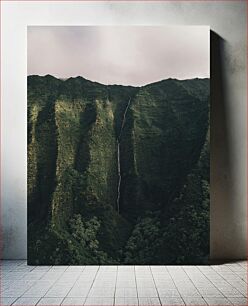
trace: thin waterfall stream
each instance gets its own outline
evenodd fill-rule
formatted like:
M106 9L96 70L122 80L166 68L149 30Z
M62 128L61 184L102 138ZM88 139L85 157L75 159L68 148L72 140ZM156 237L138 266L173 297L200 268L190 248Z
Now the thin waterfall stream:
M125 124L126 116L128 110L130 106L131 101L131 97L129 97L129 100L127 105L125 109L124 115L123 115L121 127L120 132L117 138L117 155L118 173L118 179L117 196L117 200L116 202L118 214L120 211L120 197L121 179L122 179L121 175L121 171L120 154L120 145L122 132Z

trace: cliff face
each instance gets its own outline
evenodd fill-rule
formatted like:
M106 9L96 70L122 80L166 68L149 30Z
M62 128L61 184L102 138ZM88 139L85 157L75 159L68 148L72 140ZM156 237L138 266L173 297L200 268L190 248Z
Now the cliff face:
M80 77L70 79L63 81L50 76L29 76L28 81L28 221L29 263L70 263L74 264L115 263L157 263L173 260L161 253L163 249L156 249L162 254L158 258L148 259L152 250L147 250L142 258L133 257L132 241L137 236L137 228L144 233L142 226L149 217L148 233L153 234L154 228L161 234L168 230L166 226L172 217L177 218L187 203L182 203L179 209L174 203L187 183L189 175L198 169L203 150L207 150L208 137L206 137L209 124L209 79L198 79L181 81L170 79L138 88L114 85L108 86L92 82ZM200 180L209 181L206 177L209 161L201 162ZM201 205L209 196L207 192L197 205L206 213L205 219L208 219L208 206ZM204 229L208 232L208 221ZM205 250L200 259L207 255ZM204 155L209 156L209 149Z

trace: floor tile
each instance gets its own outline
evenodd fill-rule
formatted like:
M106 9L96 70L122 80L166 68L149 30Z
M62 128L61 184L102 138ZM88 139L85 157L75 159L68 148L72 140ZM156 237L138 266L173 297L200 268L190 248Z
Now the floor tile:
M20 297L22 298L17 299L13 305L21 305L28 306L26 305L31 306L36 305L40 299L41 298L30 298L26 297L24 298Z
M96 274L96 279L116 279L117 275L117 273L115 272L104 272L98 271L97 276Z
M98 297L102 298L104 297L109 298L114 297L115 288L113 287L108 288L108 287L106 288L92 288L89 293L88 297L95 297L93 298Z
M161 304L160 305L160 300L157 298L145 297L147 298L138 298L139 302L139 306L160 306Z
M201 298L197 297L183 297L183 299L186 305L198 306L207 305L207 304L204 299L200 297Z
M6 279L17 280L22 280L24 276L25 275L29 272L9 272L5 277Z
M130 280L120 279L122 280L117 280L116 285L116 287L123 287L130 288L130 287L132 288L136 286L136 284L135 280Z
M238 290L234 288L230 285L228 287L224 288L218 287L219 291L226 297L243 297L242 293L238 291Z
M161 288L157 288L159 296L160 297L169 297L173 298L176 297L180 297L180 295L177 289L176 288L174 289Z
M232 305L230 301L226 298L225 297L221 298L204 298L208 305L211 306L218 306L216 305L221 306Z
M134 272L135 268L136 267L129 265L131 266L118 266L118 273L123 272Z
M43 275L41 278L41 280L52 280L56 281L57 280L62 276L63 272L50 272L50 270L44 274Z
M184 301L180 298L176 297L175 298L163 297L164 298L160 298L162 306L166 306L181 305L185 305Z
M45 297L51 297L55 298L60 297L65 297L67 295L71 288L71 284L70 286L66 285L53 285L55 286L51 287L45 295Z
M21 272L29 272L33 270L34 270L35 266L28 266L27 264L23 264L25 265L21 265L16 267L15 268L13 271L19 272L23 271Z
M51 268L53 266L35 266L35 268L31 271L35 273L36 272L48 272Z
M84 275L85 276L80 275L78 279L76 280L75 285L79 285L83 284L85 285L89 285L91 286L93 284L94 280L94 278L89 278Z
M150 288L138 287L138 297L158 297L158 293L155 287Z
M142 278L141 280L141 278L137 278L136 281L138 287L146 288L150 288L155 286L155 284L153 280L154 279L146 279Z
M88 294L90 290L91 286L92 285L88 285L80 284L81 285L76 285L72 287L68 294L68 297L87 297Z
M90 273L88 272L95 273L99 270L99 268L101 267L97 266L85 266L84 273Z
M22 289L24 288L18 288L20 289L16 288L16 289L11 288L9 289L4 290L1 294L2 297L15 297L17 298L23 295L27 289L28 288Z
M69 266L55 265L57 266L52 266L50 270L50 272L63 272L67 270Z
M71 305L75 306L73 305L83 306L85 302L86 299L84 298L65 298L62 303L61 305Z
M130 298L137 297L137 289L135 288L116 288L115 295L115 297L121 297Z
M87 298L84 305L90 306L94 305L101 306L105 306L103 305L109 306L114 305L114 298Z
M69 266L66 270L66 272L82 272L85 268L85 266Z
M190 289L179 289L178 287L179 294L183 297L201 297L201 294L197 291L198 290L194 288Z
M22 278L22 280L38 280L42 278L42 276L46 273L44 272L33 272L32 270L32 272L25 274Z
M201 295L201 296L205 297L216 298L222 298L223 296L223 295L218 289L210 287L206 287L202 288L203 287L197 287L198 290Z
M52 283L48 281L43 281L45 280L38 282L23 294L24 297L43 297L45 295L52 285Z
M138 305L138 298L130 298L119 297L115 298L115 305L124 306L122 305L129 306L134 305Z
M42 305L46 306L55 305L57 306L61 304L63 300L63 298L42 298L37 305Z
M117 278L123 278L121 279L125 278L126 280L126 278L130 279L131 278L135 278L136 276L135 271L133 270L118 270L117 274Z
M247 298L228 298L229 301L234 305L245 306L243 305L247 306L248 305L248 301Z
M102 272L117 272L118 268L117 266L100 266L99 271Z
M17 298L13 297L15 298L7 297L1 297L0 301L0 305L3 306L12 305L12 303L14 303Z
M162 273L164 274L153 274L153 277L154 281L173 281L170 275L168 274Z

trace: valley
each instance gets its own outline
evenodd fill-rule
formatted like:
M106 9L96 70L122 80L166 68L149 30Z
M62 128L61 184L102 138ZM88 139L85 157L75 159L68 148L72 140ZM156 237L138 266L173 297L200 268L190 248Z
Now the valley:
M209 79L199 79L185 80L167 79L140 87L101 84L79 77L62 80L49 76L28 76L28 257L29 264L128 264L205 263L209 253L209 126Z

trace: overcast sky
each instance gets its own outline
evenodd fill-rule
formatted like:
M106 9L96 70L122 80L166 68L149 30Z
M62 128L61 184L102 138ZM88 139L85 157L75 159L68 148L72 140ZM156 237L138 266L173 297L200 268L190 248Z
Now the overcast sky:
M198 77L200 78L209 77L209 56L210 52L209 37L209 27L204 26L92 26L28 26L28 75L43 75L50 74L60 78L82 76L90 80L106 84L117 84L138 86L164 79L170 78L185 79Z

